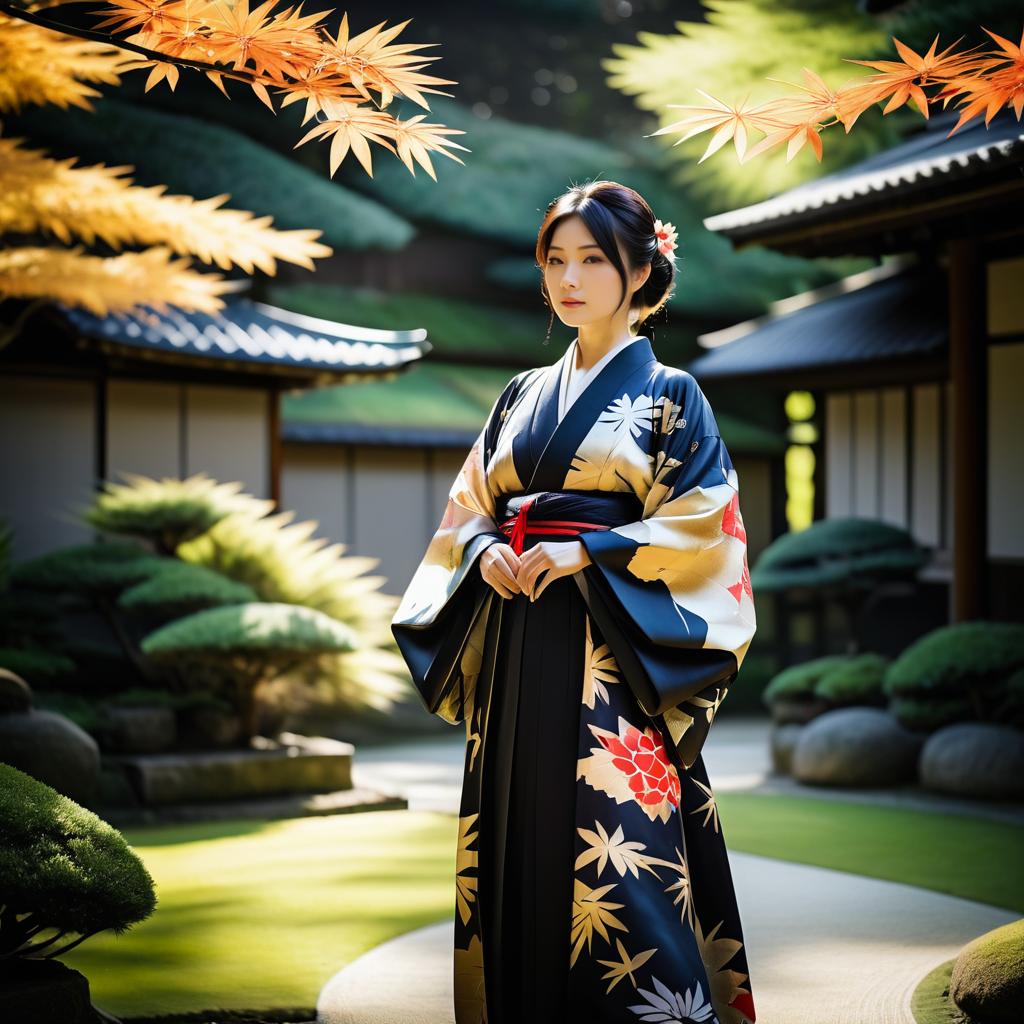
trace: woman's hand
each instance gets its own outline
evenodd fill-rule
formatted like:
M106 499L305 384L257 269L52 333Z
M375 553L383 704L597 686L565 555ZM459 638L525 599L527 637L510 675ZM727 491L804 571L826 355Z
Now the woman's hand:
M592 562L583 544L579 540L568 542L541 542L533 546L520 557L520 566L517 575L517 581L522 592L530 597L530 601L535 601L552 580L575 573ZM537 580L543 572L545 574L542 582L534 590Z
M520 568L520 556L516 554L512 547L505 543L497 542L488 546L479 557L480 571L485 581L504 598L510 598L521 592L517 578Z

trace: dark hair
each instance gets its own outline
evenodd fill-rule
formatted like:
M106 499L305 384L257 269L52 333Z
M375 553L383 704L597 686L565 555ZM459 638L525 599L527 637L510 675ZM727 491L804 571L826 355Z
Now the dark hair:
M559 222L567 216L579 215L604 253L618 273L622 284L619 306L625 298L629 283L629 274L621 259L616 241L621 242L633 270L650 262L651 270L645 283L634 294L629 308L637 314L629 320L638 327L664 306L672 292L676 276L674 261L660 252L655 234L654 215L647 201L632 188L610 180L598 180L574 186L549 204L539 230L535 252L536 264L542 272L541 292L552 311L548 334L554 317L554 309L543 275L553 234Z

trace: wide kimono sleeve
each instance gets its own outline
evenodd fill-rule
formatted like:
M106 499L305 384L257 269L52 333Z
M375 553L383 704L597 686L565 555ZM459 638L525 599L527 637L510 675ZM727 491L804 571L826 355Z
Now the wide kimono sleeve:
M580 535L592 562L576 577L590 611L644 712L653 718L661 717L687 769L696 760L715 714L742 663L757 626L746 554L746 536L739 506L738 478L707 400L691 375L682 372L659 400L662 412L651 455L653 478L640 521Z
M466 658L477 648L471 637L480 631L495 591L483 579L475 562L491 543L508 541L495 520L495 501L487 482L486 461L494 447L501 422L515 396L522 375L516 376L496 400L451 487L443 515L393 617L390 627L426 709L454 725L464 720L468 705Z

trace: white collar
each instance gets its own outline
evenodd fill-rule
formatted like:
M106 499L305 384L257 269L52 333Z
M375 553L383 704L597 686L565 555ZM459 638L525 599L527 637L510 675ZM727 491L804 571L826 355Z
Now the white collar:
M633 336L616 344L595 363L585 370L576 367L576 355L578 347L578 337L571 342L564 356L559 389L559 405L560 419L570 407L566 403L570 380L575 384L574 390L577 397L612 358L628 345L645 336Z

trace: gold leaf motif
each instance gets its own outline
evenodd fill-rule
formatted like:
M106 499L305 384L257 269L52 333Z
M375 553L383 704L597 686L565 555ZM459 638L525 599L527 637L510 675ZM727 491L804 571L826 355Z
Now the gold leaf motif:
M699 921L695 919L695 933L708 976L713 1006L721 1024L746 1024L748 1017L739 1009L732 1005L742 994L749 1000L749 993L740 986L749 976L739 971L724 969L726 965L744 945L739 940L715 936L724 922L720 920L706 937Z
M618 683L619 668L608 644L604 643L595 649L591 629L591 620L588 613L585 620L586 627L585 638L584 673L582 703L591 709L595 708L595 698L599 697L605 704L610 704L610 697L605 684L613 684Z
M457 908L464 925L468 923L472 913L471 903L475 902L478 883L476 872L478 868L478 851L468 849L478 839L478 832L470 831L479 814L473 814L459 818L459 828L456 871L456 888Z
M615 928L628 932L628 927L613 914L613 910L620 909L625 905L602 900L602 897L608 894L618 883L612 883L596 889L592 889L577 877L574 881L574 895L571 937L572 947L570 967L574 966L584 945L591 951L594 930L607 942L611 942L607 927Z
M616 938L616 945L621 958L619 962L613 961L598 960L598 962L612 969L601 977L602 979L613 978L606 991L607 995L623 977L628 976L636 989L637 985L633 972L641 966L656 952L657 948L650 949L631 957L626 951L620 939Z
M699 813L706 810L706 814L702 826L706 827L710 819L713 820L714 830L717 834L719 830L719 820L716 799L710 787L705 785L691 776L687 776L690 780L702 790L707 797L706 802L689 813Z
M457 947L454 950L454 996L456 1019L477 1024L487 1024L487 1013L484 981L482 944L478 935L473 934L468 949L464 950Z
M594 861L598 861L597 874L599 879L609 861L622 878L628 869L635 878L639 878L639 868L650 872L656 878L661 879L650 865L654 863L667 863L644 855L640 851L646 849L646 845L635 841L625 842L621 823L610 838L600 821L595 821L597 832L582 828L576 828L579 834L591 847L578 856L575 862L575 870L579 869Z

